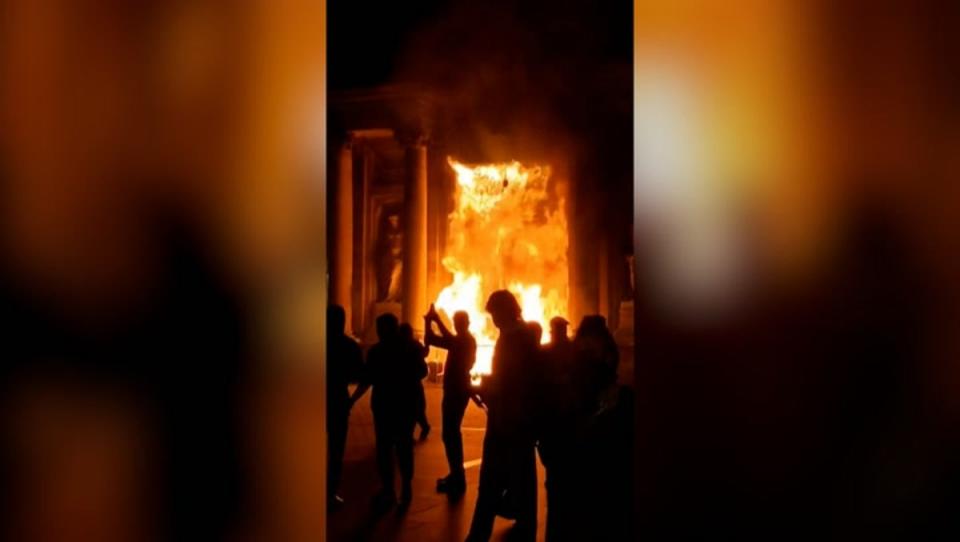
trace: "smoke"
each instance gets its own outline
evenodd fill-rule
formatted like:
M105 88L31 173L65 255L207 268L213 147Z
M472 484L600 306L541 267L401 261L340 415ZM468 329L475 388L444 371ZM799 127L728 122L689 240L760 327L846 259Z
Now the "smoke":
M631 2L590 2L579 0L512 2L497 0L490 2L456 2L412 32L397 62L393 82L427 89L437 97L439 115L432 136L436 149L466 163L507 162L517 160L527 165L550 165L552 193L565 198L570 238L570 316L575 319L582 311L595 312L601 308L600 295L620 298L616 290L601 295L596 278L599 274L596 239L603 237L615 251L628 250L632 219L631 198L632 191ZM618 254L612 257L613 262L623 261Z
M601 15L583 2L555 3L522 7L497 1L491 2L458 2L414 32L398 63L395 78L397 82L421 85L437 93L443 105L443 115L437 127L449 148L463 159L477 161L523 160L549 162L562 169L564 163L571 166L584 152L590 132L583 126L608 123L612 103L610 90L618 88L607 84L618 70L628 83L629 63L624 61L612 67L603 47L608 35L594 30L602 25L590 25L592 15L595 20ZM624 98L629 101L629 85L622 85ZM604 94L607 99L596 99L597 94Z

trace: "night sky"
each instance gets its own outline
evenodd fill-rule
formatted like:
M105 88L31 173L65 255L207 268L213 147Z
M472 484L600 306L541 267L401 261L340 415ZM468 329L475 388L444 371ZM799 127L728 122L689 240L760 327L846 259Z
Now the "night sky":
M421 31L443 27L445 20L456 18L456 14L479 9L490 15L489 20L477 23L484 33L496 32L500 19L508 15L523 25L533 46L517 52L524 56L541 56L545 54L555 58L566 56L589 57L598 62L631 62L632 5L629 0L606 1L578 0L529 0L523 1L487 0L480 2L469 0L421 0L406 2L375 0L328 0L328 64L330 88L334 90L374 86L392 81L395 77L400 58ZM533 48L542 54L533 55ZM451 39L456 40L461 36L453 35Z

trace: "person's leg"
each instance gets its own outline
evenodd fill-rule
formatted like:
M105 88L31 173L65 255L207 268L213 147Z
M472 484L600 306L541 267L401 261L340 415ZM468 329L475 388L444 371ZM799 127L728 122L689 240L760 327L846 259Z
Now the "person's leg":
M427 418L426 409L427 405L426 403L425 390L421 382L419 386L418 406L416 424L420 426L420 439L424 440L430 431L431 427Z
M415 420L409 420L404 422L396 427L395 444L398 464L401 477L402 487L402 491L401 502L409 502L412 496L412 479L414 471L413 442L413 433L415 426Z
M519 540L535 540L536 536L537 514L537 487L536 454L533 442L524 441L519 444L516 458L517 462L515 474L512 478L512 490L516 491L517 515L515 530Z
M461 426L469 398L449 397L445 395L442 404L442 436L449 468L449 475L448 479L450 482L461 483L466 479L463 466L463 448Z
M338 492L342 475L342 469L343 459L348 428L348 411L334 412L328 417L328 496L332 498Z
M488 432L484 439L482 461L480 468L478 495L468 538L468 542L485 542L489 540L492 534L495 517L503 489L504 469L501 447L496 436L491 436L488 425Z
M382 415L378 416L374 414L374 425L376 441L376 455L378 470L382 487L381 492L386 496L395 494L394 483L393 464L394 460L393 456L394 440L389 421Z
M544 486L546 499L546 514L545 537L546 542L555 542L560 540L560 533L557 525L562 506L556 492L557 486L556 474L548 468L546 473Z
M571 539L572 533L569 529L569 522L577 516L577 511L573 509L570 504L571 499L569 483L565 478L565 465L555 465L547 469L545 486L547 502L546 519L546 542L560 542Z

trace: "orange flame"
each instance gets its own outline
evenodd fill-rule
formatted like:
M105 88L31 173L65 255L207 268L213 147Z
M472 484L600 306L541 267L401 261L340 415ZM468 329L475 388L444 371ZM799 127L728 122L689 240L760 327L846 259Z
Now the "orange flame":
M469 314L471 331L478 343L477 359L474 368L474 380L490 372L496 329L484 308L487 297L495 290L505 288L514 293L521 305L524 320L538 322L547 330L549 318L568 313L568 234L563 198L549 190L550 167L544 166L525 166L518 162L468 166L448 157L448 162L456 174L456 205L449 217L448 241L443 265L453 276L453 281L441 291L434 305L448 318L461 309ZM549 340L546 332L542 341Z

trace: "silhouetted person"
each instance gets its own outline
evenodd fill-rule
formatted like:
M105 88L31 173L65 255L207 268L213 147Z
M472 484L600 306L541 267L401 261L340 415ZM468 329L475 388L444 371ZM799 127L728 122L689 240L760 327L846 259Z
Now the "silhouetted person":
M537 357L538 346L533 335L522 320L520 307L514 295L504 289L491 294L486 306L500 332L492 358L492 373L484 378L480 393L487 408L487 427L484 439L478 496L468 541L489 541L495 517L504 507L504 492L509 489L512 496L506 507L517 517L513 532L522 540L534 540L536 535L536 518L535 421L537 417L534 389L538 385L536 367L530 362Z
M470 373L475 362L477 345L475 339L469 332L469 315L463 311L457 311L453 316L453 322L456 334L452 334L441 321L432 304L425 318L426 338L427 345L444 349L448 352L444 368L442 410L442 436L449 467L449 475L437 481L437 490L451 495L461 495L466 489L465 474L463 464L464 459L461 426L467 405L473 393ZM432 323L437 323L439 334L433 331Z
M828 397L824 436L825 449L819 492L831 496L832 511L829 520L837 531L869 533L874 538L903 533L902 538L922 539L926 536L908 536L901 530L910 520L918 522L910 527L936 522L957 528L956 512L932 511L921 504L905 505L902 485L877 480L910 480L908 471L921 467L914 462L901 460L918 447L922 424L916 422L926 414L916 405L923 393L917 384L922 381L923 329L937 318L928 314L931 298L924 272L918 264L916 247L898 220L895 209L872 197L864 197L852 211L839 237L837 255L822 282L823 301L809 320L820 323L818 336L826 347L819 353L821 394ZM923 515L909 520L911 505ZM957 495L957 485L945 490L941 494ZM956 471L950 476L948 484L956 484ZM956 538L956 530L950 535L941 539Z
M537 407L528 411L533 431L531 437L537 442L545 422L543 415L548 413L542 407L546 405L547 371L545 364L545 349L541 343L543 332L542 326L536 321L528 321L523 324L531 336L534 344L534 349L524 362L529 375L536 375L537 382L532 384L528 391L530 404ZM498 510L498 515L510 519L516 519L524 491L523 487L515 487L508 485L504 492L501 506ZM528 470L537 468L535 462L522 461L519 466L520 470L511 477L511 484L517 481L522 485L533 476L535 480L535 472L531 474Z
M424 387L421 380L419 384L419 398L417 424L421 428L420 437L421 441L426 439L431 429L426 413L427 406ZM399 328L402 339L410 343L415 349L418 348L422 351L422 357L426 357L429 349L421 343L415 338L412 326L408 323L402 323Z
M551 405L546 409L551 411L557 402L566 403L570 401L569 397L554 395L559 392L566 392L571 389L573 374L573 344L568 335L568 321L562 317L558 316L550 320L550 342L543 346L543 359L545 375L549 380L551 388L549 392Z
M629 523L632 498L632 454L633 392L617 384L618 348L602 316L584 316L573 342L573 378L556 381L571 388L553 392L563 398L552 413L556 421L541 439L541 453L547 472L547 540L551 542L589 540L629 540Z
M376 326L379 342L372 346L368 353L366 365L359 385L351 398L351 403L355 403L369 388L373 387L371 406L373 412L378 469L383 487L374 502L381 507L387 507L396 502L394 483L394 454L399 467L402 485L401 504L407 505L412 498L413 454L413 431L418 416L419 396L418 387L421 379L425 377L427 370L422 351L400 337L398 319L390 313L377 317Z
M328 502L333 508L343 504L342 498L337 495L342 474L342 466L348 428L349 412L351 406L348 384L359 379L363 368L362 351L356 341L344 333L345 323L345 309L338 305L331 305L327 312L327 420L328 442Z
M550 319L550 340L545 349L548 352L563 350L568 352L572 347L572 342L568 335L568 330L569 322L563 317L558 316Z
M550 489L553 460L555 455L564 451L563 435L568 429L573 417L575 396L574 369L574 346L568 335L568 320L558 316L550 320L551 341L543 346L542 362L544 378L546 385L543 396L545 414L539 427L537 447L541 460L546 468L547 505L549 510L553 508L551 501L552 493Z
M608 388L616 383L619 360L619 350L603 316L597 315L588 315L582 319L573 343L575 358L574 372L579 384L585 387L581 390L591 397L600 391Z

